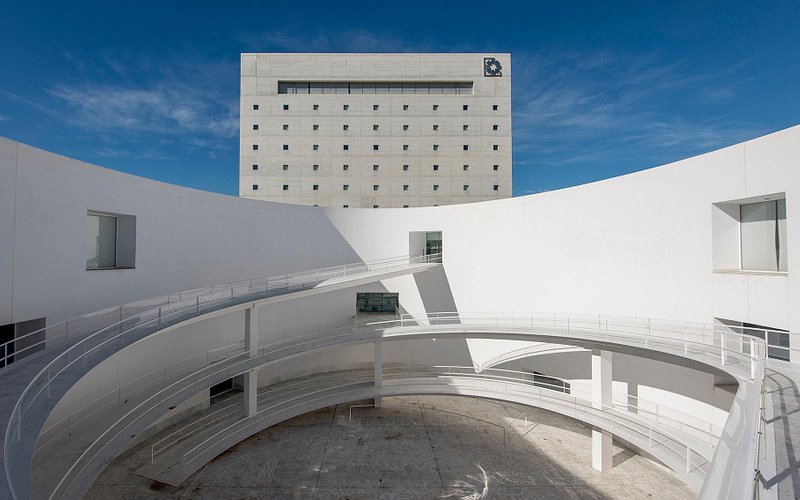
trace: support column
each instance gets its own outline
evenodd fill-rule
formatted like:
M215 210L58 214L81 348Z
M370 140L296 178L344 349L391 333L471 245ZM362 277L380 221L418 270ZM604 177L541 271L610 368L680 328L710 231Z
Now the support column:
M379 388L382 384L382 340L374 340L374 385ZM376 397L373 404L377 408L382 406L382 397Z
M244 349L248 352L250 357L255 357L258 346L258 309L253 305L245 310L245 316ZM253 369L243 374L244 382L244 397L245 413L247 417L252 417L256 415L257 411L257 392L258 386L257 373L257 369Z
M602 409L609 408L612 403L612 352L603 350L592 350L592 403L594 408ZM597 470L603 472L611 469L613 461L612 436L610 432L604 430L592 429L592 466Z

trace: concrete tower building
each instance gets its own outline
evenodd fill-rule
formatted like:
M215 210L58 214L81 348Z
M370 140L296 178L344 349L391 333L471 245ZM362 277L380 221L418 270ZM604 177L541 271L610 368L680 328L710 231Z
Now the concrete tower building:
M279 202L327 207L409 207L456 204L510 197L512 193L511 110L511 73L510 54L487 53L483 54L241 54L240 196Z

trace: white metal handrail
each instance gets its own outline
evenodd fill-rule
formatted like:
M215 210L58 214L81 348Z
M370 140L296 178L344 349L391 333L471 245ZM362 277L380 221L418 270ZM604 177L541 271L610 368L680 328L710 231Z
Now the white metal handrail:
M81 338L58 355L31 380L16 403L6 429L4 445L4 463L7 482L12 495L17 499L21 496L16 484L19 477L29 477L30 472L19 467L29 467L21 442L25 415L36 402L50 400L52 381L60 380L67 370L79 364L85 367L89 356L100 354L102 349L114 350L111 342L125 341L125 335L129 339L151 334L164 326L185 318L198 315L214 308L267 296L272 292L286 292L314 287L325 281L365 273L385 271L407 265L434 262L436 255L410 256L324 268L273 278L243 281L228 285L215 285L191 293L191 298L176 301L147 310L112 323ZM39 430L35 430L36 435L28 438L35 440ZM29 446L32 454L33 446Z
M386 265L393 266L403 263L441 262L441 254L394 257L360 263L330 266L312 270L273 276L242 280L193 289L169 293L95 311L55 323L0 344L0 373L22 354L27 355L57 346L64 341L77 338L120 323L136 314L203 296L233 289L249 288L258 289L268 283L273 285L273 290L291 286L298 281L305 284L306 278L329 279L347 275L347 270L361 269L365 264L372 270L377 270ZM17 350L16 345L21 344L26 346Z
M602 405L561 392L536 386L529 380L508 378L502 388L481 386L479 390L507 394L508 384L526 387L538 396L540 405L545 398L551 409L554 405L568 411L561 412L580 418L581 414L601 416L611 422L611 428L622 428L647 438L650 450L659 445L677 459L685 462L687 476L700 474L700 484L705 474L710 458L708 449L696 448L693 444L672 431L661 428L649 421L640 419L636 414L621 411L610 405ZM292 409L306 406L317 401L327 401L335 389L346 393L363 384L347 381L336 386L323 385L324 375L308 380L303 391L286 399L274 402L268 406L259 410L254 417L242 419L220 430L185 453L181 462L184 472L194 470L193 463L199 460L206 460L226 444L226 438L243 427L257 428L257 421L264 420L276 414L283 414ZM464 373L456 373L453 369L468 371L472 367L430 367L429 369L404 372L399 368L382 382L397 388L396 380L425 379L434 378L438 384L450 384L441 380L462 378ZM484 380L495 381L495 378L473 373L469 380ZM340 373L333 372L325 375L340 379ZM520 392L516 388L513 394L519 396Z
M190 390L193 385L196 390L198 383L215 376L229 378L233 374L245 371L247 366L259 366L255 358L266 359L267 355L261 350L256 353L250 353L225 365L212 367L217 371L195 375L193 382L182 385L176 382L173 386L177 388L173 394L165 390L133 409L110 428L91 446L84 453L62 480L57 489L68 488L78 472L84 469L113 439L124 431L126 425L134 424L164 401L174 397L184 391ZM663 349L667 340L682 346L678 351L688 356L696 354L692 351L697 350L705 362L711 362L706 356L711 352L715 353L713 358L723 361L722 365L737 368L745 366L744 371L749 375L750 364L754 359L759 362L757 353L753 346L759 342L764 343L760 339L748 338L748 343L741 344L750 346L749 352L743 353L731 348L729 343L721 346L696 341L685 332L678 337L671 331L663 335L653 334L654 328L649 328L646 338L653 342L652 349ZM574 338L586 338L597 339L598 332L602 337L614 336L617 327L612 323L607 321L592 329L581 327L575 328L571 334ZM351 334L342 334L307 340L300 344L312 345L316 340L329 346L338 342L353 341L363 341L366 337L355 337ZM519 332L541 334L544 330L528 327L528 321L520 321L522 317L514 317ZM417 327L418 333L427 334L425 327L419 327L417 320L403 319L411 326ZM299 352L296 345L289 345L274 349L272 353L283 350L287 352ZM454 323L448 317L445 326L457 325L469 329L462 323ZM493 325L505 324L500 318L494 318ZM383 336L391 336L391 324L387 330L383 332ZM740 375L743 381L750 377ZM628 336L619 338L630 340ZM509 329L507 325L502 330ZM66 477L73 477L69 481Z

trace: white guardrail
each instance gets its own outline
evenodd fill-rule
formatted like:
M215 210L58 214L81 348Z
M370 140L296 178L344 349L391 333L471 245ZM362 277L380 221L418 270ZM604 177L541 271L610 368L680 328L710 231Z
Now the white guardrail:
M543 317L516 315L512 317L490 317L486 315L456 315L449 313L432 315L422 318L403 317L399 320L373 325L383 329L382 335L386 337L421 334L430 335L433 328L438 334L459 333L472 330L491 331L512 331L539 336L549 334L566 339L565 330L570 338L606 341L645 346L658 351L673 352L724 368L737 374L741 381L760 386L760 377L763 371L763 340L727 332L721 333L738 342L714 342L715 331L694 325L636 319L616 320L595 317L550 315ZM105 453L123 445L129 429L145 429L150 419L162 414L164 407L175 404L209 386L263 364L286 356L345 342L361 342L379 337L350 329L342 333L338 332L292 340L288 344L265 346L256 351L243 353L205 368L172 384L135 407L111 425L78 459L53 493L53 498L60 498L68 492L74 480L91 467L95 459L102 459ZM755 437L756 422L751 426L746 422L738 422L745 451L751 449L750 436Z
M27 498L30 479L30 460L42 425L52 407L59 398L53 395L63 393L85 372L89 358L103 359L128 343L151 334L169 325L228 306L292 291L312 288L325 281L361 274L388 271L408 265L441 262L441 254L423 256L408 256L329 267L274 277L254 279L219 285L147 299L91 313L50 326L1 345L3 356L0 360L0 374L9 369L10 363L41 351L58 353L27 385L15 405L7 424L4 443L4 464L7 483L13 498Z

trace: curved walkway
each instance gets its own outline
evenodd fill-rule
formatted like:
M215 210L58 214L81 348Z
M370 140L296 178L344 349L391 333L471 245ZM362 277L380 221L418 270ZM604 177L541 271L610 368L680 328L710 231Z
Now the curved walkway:
M371 500L378 498L465 498L487 492L489 498L532 498L568 500L647 498L693 499L696 495L666 468L615 444L614 469L603 474L592 469L588 451L591 442L590 429L572 419L545 411L502 402L460 397L417 396L385 399L383 408L353 407L350 420L350 404L331 407L290 419L257 434L219 456L177 488L133 473L149 463L151 445L175 429L171 429L115 459L87 492L87 500L105 500L109 498L147 498L154 495L198 499L225 499L254 497ZM507 443L503 446L503 434L498 425L505 429Z
M426 270L439 265L434 257L406 257L338 266L278 277L237 282L138 302L135 308L127 308L138 312L129 316L123 316L123 307L112 308L48 327L44 332L51 346L18 360L2 369L3 383L0 392L0 422L4 424L2 458L5 471L4 479L0 484L0 497L29 498L30 468L37 438L49 414L63 395L83 376L95 366L123 348L143 338L194 319L223 311L228 313L245 304L264 303L320 293ZM11 349L4 345L3 352L6 358ZM82 328L75 334L75 323L81 323ZM155 304L155 308L148 308L149 303Z

